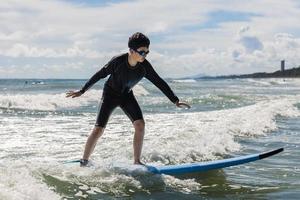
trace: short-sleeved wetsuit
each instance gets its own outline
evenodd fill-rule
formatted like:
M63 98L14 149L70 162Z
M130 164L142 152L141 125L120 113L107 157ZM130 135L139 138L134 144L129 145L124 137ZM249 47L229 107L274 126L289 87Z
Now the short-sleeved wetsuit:
M89 79L84 86L80 91L83 93L88 90L91 86L101 79L107 77L105 76L111 75L105 83L101 102L100 103L100 108L97 116L96 125L97 126L105 127L112 112L119 105L121 108L130 119L133 122L143 118L142 112L133 94L132 89L143 77L147 78L149 80L156 86L174 103L178 102L178 97L176 96L168 85L155 71L151 65L146 59L141 63L138 62L136 66L133 67L129 65L128 60L128 53L123 54L113 58L102 68Z

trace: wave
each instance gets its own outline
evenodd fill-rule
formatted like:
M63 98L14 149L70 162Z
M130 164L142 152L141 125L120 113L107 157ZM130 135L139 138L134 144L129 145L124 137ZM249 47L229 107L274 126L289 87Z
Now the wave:
M0 184L1 188L0 197L7 199L22 199L32 197L40 198L43 193L43 199L58 199L50 189L54 185L70 186L70 190L59 190L59 186L52 190L62 195L91 195L95 193L108 194L116 196L129 195L128 187L137 192L147 188L148 190L167 187L176 190L185 189L197 192L199 184L193 180L182 180L167 176L163 176L163 182L156 178L129 175L110 167L115 165L132 163L132 125L126 116L122 114L112 116L104 134L101 139L101 145L97 145L92 158L100 167L95 169L80 169L77 165L70 168L59 163L80 156L85 141L94 121L95 115L79 116L53 116L49 115L42 118L27 118L15 117L1 121L0 132L6 134L0 136L7 140L0 148L0 156L6 156L0 164ZM142 160L150 164L158 165L163 164L175 164L217 159L225 157L233 152L239 151L242 147L236 137L251 137L265 135L277 129L276 116L295 117L300 116L300 112L295 105L300 102L300 95L297 96L282 96L272 97L268 100L264 100L252 105L233 109L206 112L163 114L145 114L146 130ZM38 175L36 179L32 174L37 171L41 171L48 176ZM40 183L41 178L46 184ZM14 134L17 130L19 134Z
M283 85L287 85L292 83L296 83L297 82L291 79L277 78L273 78L257 79L253 79L249 78L251 79L246 79L246 81L254 84L257 86L266 86Z
M178 79L176 80L172 80L173 82L184 83L194 83L198 82L194 79Z
M139 85L136 85L133 89L134 94L137 96L145 96L149 95L149 93L142 85L138 84Z
M73 98L66 98L66 93L52 94L9 94L0 96L0 108L5 109L19 109L28 110L49 111L54 111L64 109L76 108L87 105L92 102L98 101L101 99L101 95L102 91L94 90L90 90L80 97L72 99Z
M271 86L272 85L269 81L265 80L267 81L262 80L258 79L260 80L252 79L246 79L246 81L252 83L257 86Z
M176 163L194 162L194 161L215 159L217 155L223 155L240 149L240 144L234 139L238 136L241 137L251 137L266 134L277 129L276 116L296 117L300 115L300 111L293 105L297 102L299 102L300 96L294 99L289 97L259 102L253 105L237 108L225 110L182 114L170 115L165 114L149 115L148 120L152 123L147 126L151 127L150 133L159 138L159 140L154 139L150 139L149 149L146 150L149 161L161 162L165 164ZM154 152L153 148L158 150Z
M205 111L214 110L221 110L240 107L248 105L253 104L257 101L258 97L253 98L253 95L229 94L223 93L225 94L221 94L209 93L211 94L198 95L190 96L190 95L183 98L185 102L189 103L192 107L191 112ZM164 96L149 96L146 98L142 99L141 103L144 111L152 113L172 113L179 111L172 109L173 106L168 99Z
M14 164L10 163L15 167L12 171L11 166L0 166L0 185L1 189L0 194L0 199L13 200L36 199L41 199L50 200L61 199L61 197L56 193L48 188L48 186L44 184L41 180L34 177L30 168L24 166L24 163L19 163L19 166L17 167L15 162Z
M76 98L66 98L66 93L50 94L45 94L41 93L37 94L8 94L0 96L0 109L18 109L25 110L48 111L55 111L59 110L79 108L83 106L87 106L92 103L99 102L101 98L102 94L102 90L95 90L91 89L93 90L88 90L85 94L80 97ZM133 88L133 90L136 96L145 96L149 94L147 90L139 84Z

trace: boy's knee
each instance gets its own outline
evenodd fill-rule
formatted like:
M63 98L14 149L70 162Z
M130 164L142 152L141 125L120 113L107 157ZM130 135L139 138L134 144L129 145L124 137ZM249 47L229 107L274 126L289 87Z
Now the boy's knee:
M145 124L144 120L136 120L135 122L134 120L134 124L133 122L135 130L141 132L142 130L143 132L145 128Z
M101 136L104 130L104 128L99 126L95 126L93 130L93 133L100 136L100 134Z

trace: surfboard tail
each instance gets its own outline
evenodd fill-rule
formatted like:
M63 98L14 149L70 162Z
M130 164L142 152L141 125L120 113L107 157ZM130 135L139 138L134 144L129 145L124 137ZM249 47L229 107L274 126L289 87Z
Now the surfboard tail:
M80 163L80 160L71 160L67 161L64 161L63 164L74 163Z

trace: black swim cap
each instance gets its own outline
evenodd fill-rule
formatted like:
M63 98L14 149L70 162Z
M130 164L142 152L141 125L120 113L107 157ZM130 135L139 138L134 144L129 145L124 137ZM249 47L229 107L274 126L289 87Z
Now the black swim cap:
M146 47L148 48L150 44L150 41L148 37L143 34L139 32L134 33L129 39L128 42L128 47L132 49L136 50L141 47Z

